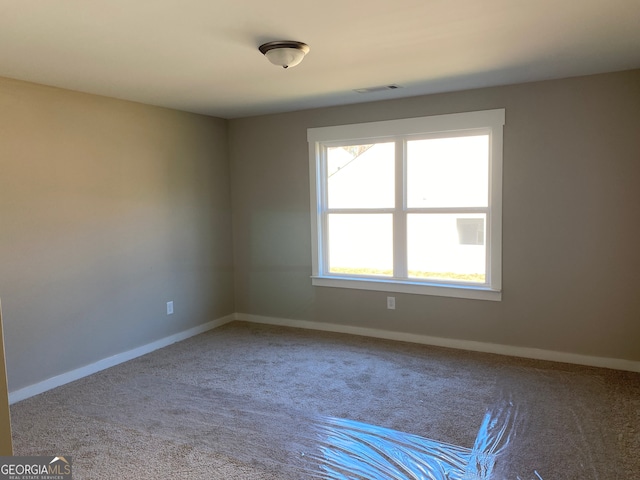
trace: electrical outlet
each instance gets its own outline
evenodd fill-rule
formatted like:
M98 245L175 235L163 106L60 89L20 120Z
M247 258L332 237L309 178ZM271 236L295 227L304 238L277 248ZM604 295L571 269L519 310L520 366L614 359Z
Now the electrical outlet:
M169 301L166 305L167 315L172 315L174 312L174 308L173 301Z
M387 297L387 309L395 309L396 304L395 303L395 297Z

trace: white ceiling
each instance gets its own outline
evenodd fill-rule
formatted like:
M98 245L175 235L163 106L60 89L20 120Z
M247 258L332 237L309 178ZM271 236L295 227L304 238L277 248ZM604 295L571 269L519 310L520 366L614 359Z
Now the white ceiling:
M521 82L640 68L640 0L192 0L0 0L0 76L227 118ZM274 40L296 40L308 43L312 49L300 66L286 70L271 65L256 48L262 43ZM360 94L352 90L395 83L404 86L400 90Z

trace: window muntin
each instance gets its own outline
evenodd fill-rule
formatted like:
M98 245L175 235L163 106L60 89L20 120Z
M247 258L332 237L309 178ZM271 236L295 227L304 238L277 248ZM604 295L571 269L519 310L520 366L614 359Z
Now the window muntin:
M313 284L317 285L499 300L501 287L501 191L503 110L488 111L309 129L313 244Z

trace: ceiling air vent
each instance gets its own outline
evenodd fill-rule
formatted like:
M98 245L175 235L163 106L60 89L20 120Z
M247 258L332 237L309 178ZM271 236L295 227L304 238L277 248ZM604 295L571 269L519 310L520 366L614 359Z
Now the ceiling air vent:
M391 84L389 85L379 86L367 88L355 89L354 91L358 93L367 93L378 92L382 91L393 90L402 88L402 86L395 84Z

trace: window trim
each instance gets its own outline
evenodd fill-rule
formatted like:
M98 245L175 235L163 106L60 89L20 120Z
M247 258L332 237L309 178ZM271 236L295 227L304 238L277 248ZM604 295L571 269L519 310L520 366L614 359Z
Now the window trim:
M505 121L505 109L489 110L355 124L310 128L307 132L309 147L312 259L312 285L316 286L359 289L399 293L407 293L473 299L500 301L502 296L502 163L503 128ZM412 139L448 136L457 131L468 131L483 130L489 133L489 174L486 240L488 285L479 286L475 284L426 282L406 279L360 277L356 275L340 275L322 271L325 266L322 232L326 229L323 212L328 209L322 171L326 146L331 146L369 142L397 141L396 149L404 148L408 137ZM401 192L396 187L396 195L403 196L403 206L406 211L406 157L403 153L403 162L396 162L396 186L402 185ZM399 249L404 255L406 247L394 243L394 259Z

